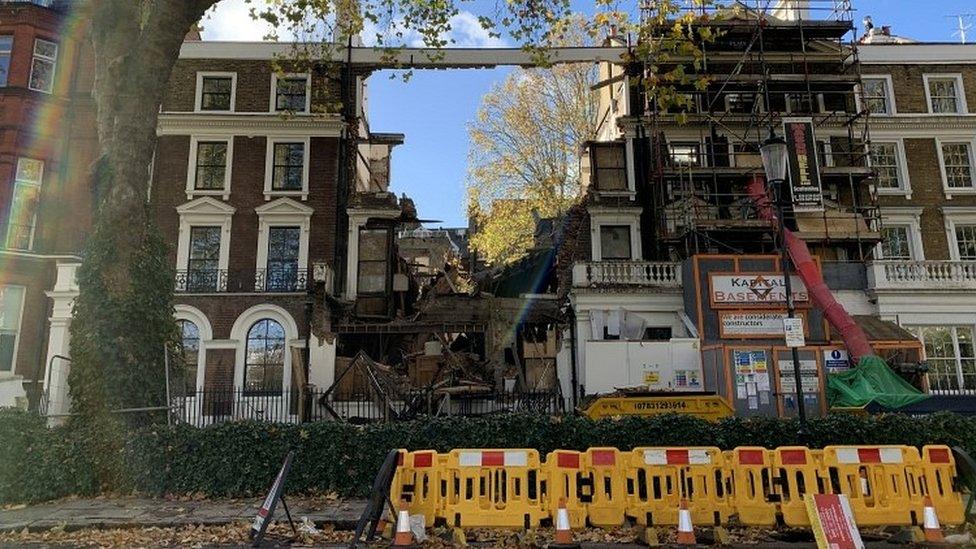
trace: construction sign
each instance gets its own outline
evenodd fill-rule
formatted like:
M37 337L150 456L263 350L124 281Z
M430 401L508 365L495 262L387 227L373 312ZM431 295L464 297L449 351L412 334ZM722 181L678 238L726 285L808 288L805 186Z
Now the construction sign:
M785 138L787 145L790 185L794 212L822 212L824 208L821 181L812 118L788 118L783 121Z
M809 518L819 549L864 549L864 545L854 519L847 496L843 494L807 494L805 500Z
M283 496L284 484L290 469L294 454L295 453L290 451L285 458L280 470L275 478L269 491L253 521L250 531L250 536L255 547L261 543L278 502ZM292 520L289 514L289 522Z

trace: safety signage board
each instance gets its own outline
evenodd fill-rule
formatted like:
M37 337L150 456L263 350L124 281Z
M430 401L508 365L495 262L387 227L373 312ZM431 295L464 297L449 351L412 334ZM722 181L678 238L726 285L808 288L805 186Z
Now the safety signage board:
M801 381L804 393L813 394L819 392L820 383L816 360L805 360L801 359L799 362L800 367ZM778 368L781 393L792 395L796 393L795 372L795 367L792 359L780 359L778 362Z
M784 318L783 323L786 345L788 347L792 348L805 346L805 342L803 324L803 318Z
M812 118L790 118L783 120L785 137L787 145L790 187L792 192L793 211L798 212L820 212L824 210L823 195Z
M826 373L837 373L850 370L849 355L846 349L825 349L823 352L823 362Z
M782 324L786 314L781 312L753 311L719 312L720 330L720 337L724 339L729 338L778 338L782 331Z
M807 494L805 499L808 515L819 549L863 549L864 545L854 519L847 496L843 494Z

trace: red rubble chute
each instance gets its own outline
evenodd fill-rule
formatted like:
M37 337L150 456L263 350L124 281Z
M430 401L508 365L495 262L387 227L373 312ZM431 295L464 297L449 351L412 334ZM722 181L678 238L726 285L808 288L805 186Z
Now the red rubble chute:
M823 312L829 324L839 332L854 364L858 364L861 357L871 356L875 354L865 334L846 310L834 297L825 282L804 241L793 234L791 230L785 229L785 244L798 275L806 286L811 299ZM775 209L766 191L764 177L754 175L747 187L747 191L754 202L760 219L778 223Z

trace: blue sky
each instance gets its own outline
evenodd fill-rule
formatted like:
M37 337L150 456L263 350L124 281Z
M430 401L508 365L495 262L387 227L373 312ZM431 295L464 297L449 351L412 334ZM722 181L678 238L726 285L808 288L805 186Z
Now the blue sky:
M398 78L391 79L388 72L375 73L369 80L369 117L372 130L382 132L401 132L406 135L405 144L395 149L392 169L394 193L405 193L414 199L421 218L441 220L433 226L466 226L464 201L468 144L466 126L475 116L481 97L494 84L503 80L509 69L490 70L414 71L407 83ZM956 22L945 15L976 12L976 0L853 0L859 28L863 15L871 15L876 26L891 25L894 33L924 41L957 41L952 35ZM224 0L218 7L219 12L203 23L205 39L236 40L258 40L264 33L260 24L250 21L242 0ZM458 39L466 45L499 45L470 26L469 19L459 19ZM976 42L976 25L970 32L969 42ZM581 10L587 10L587 3L576 0Z

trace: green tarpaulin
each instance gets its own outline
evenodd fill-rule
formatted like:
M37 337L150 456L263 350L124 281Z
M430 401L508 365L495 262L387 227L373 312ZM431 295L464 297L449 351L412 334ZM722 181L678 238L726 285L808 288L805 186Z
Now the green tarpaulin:
M911 385L891 369L879 356L865 356L860 359L857 367L846 372L827 375L827 400L831 407L861 407L874 402L888 409L897 409L924 400L929 397Z

